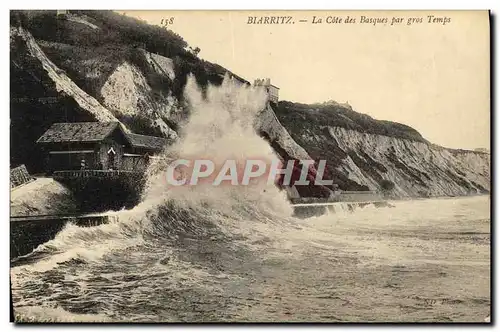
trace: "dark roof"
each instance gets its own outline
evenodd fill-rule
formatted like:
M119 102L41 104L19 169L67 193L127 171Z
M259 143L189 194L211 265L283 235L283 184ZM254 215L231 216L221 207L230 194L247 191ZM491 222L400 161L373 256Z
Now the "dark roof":
M167 140L159 137L142 135L123 132L121 127L118 122L83 122L79 123L54 123L37 141L37 143L52 143L75 142L100 142L110 135L118 127L122 131L128 142L133 148L142 148L154 150L160 150L166 145Z
M37 143L46 143L69 142L88 142L101 141L114 131L114 129L120 124L117 122L82 122L78 123L54 123L37 141Z
M161 150L166 144L167 142L168 141L162 138L153 136L148 136L136 134L127 133L126 136L129 142L133 147L140 148L146 148L156 150Z

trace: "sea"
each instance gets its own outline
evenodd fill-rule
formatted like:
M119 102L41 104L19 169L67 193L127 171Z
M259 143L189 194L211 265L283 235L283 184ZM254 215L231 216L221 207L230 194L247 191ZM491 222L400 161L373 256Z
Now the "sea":
M142 201L133 209L107 212L111 222L93 227L80 227L70 223L50 241L41 245L10 269L12 298L16 320L28 322L484 322L490 315L490 196L390 201L390 206L378 208L370 205L350 211L340 202L326 214L305 219L295 218L286 194L271 184L259 183L247 186L213 186L206 184L197 186L169 187L165 179L165 167L172 158L208 155L214 160L255 157L271 158L274 152L266 141L256 134L252 126L253 120L265 103L264 94L225 81L221 87L211 87L202 92L191 77L188 81L185 94L193 110L178 143L164 151L163 158L156 158L148 171L148 182Z

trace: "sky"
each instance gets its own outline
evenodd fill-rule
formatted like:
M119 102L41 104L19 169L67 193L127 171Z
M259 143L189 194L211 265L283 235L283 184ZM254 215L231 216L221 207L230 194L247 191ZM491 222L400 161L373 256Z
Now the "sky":
M310 103L332 100L349 103L355 111L367 114L377 119L399 122L415 128L429 141L446 147L469 149L490 147L490 114L489 21L487 11L455 11L427 12L395 11L391 12L301 11L120 11L126 14L160 26L162 19L174 18L167 28L179 34L193 47L199 47L201 58L221 65L251 82L257 78L271 78L272 83L280 88L280 100ZM291 16L295 24L248 24L249 16ZM326 23L327 16L342 18L356 18L356 23ZM361 23L360 16L367 18L388 18L387 23ZM428 15L450 18L449 22L428 23ZM422 18L422 23L407 24L409 18ZM312 24L313 16L324 19L322 23ZM392 25L392 17L401 18L401 23Z

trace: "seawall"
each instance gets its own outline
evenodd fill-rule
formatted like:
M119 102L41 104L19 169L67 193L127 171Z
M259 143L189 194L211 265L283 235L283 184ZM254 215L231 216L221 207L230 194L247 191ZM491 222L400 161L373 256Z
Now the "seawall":
M380 201L385 200L380 193L375 191L341 191L339 192L333 192L332 196L327 198L309 197L291 198L290 200L292 204L314 204L323 203L346 202L367 202Z
M101 171L100 175L91 175L87 176L83 173L78 171L67 171L63 172L54 172L54 179L62 184L69 189L75 198L79 211L98 212L113 210L120 210L124 208L131 208L139 203L145 183L144 174L139 172ZM98 172L89 170L87 173Z
M390 205L382 196L380 193L373 191L344 191L340 192L335 192L332 197L326 198L307 197L290 199L294 210L294 216L301 218L307 218L315 216L319 216L325 214L336 213L340 211L353 211L357 208L372 204L377 207L385 207Z

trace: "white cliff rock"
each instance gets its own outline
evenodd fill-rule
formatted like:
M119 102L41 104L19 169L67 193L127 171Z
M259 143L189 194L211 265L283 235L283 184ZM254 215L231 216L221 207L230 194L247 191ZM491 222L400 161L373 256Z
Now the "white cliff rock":
M55 84L57 91L64 93L74 99L80 107L92 114L98 121L104 122L119 121L109 110L102 105L93 97L88 94L79 87L67 76L65 72L56 66L45 54L41 49L31 34L27 31L20 27L17 28L11 27L11 38L18 36L22 38L25 42L30 55L39 60L43 67Z
M337 141L340 148L345 151L353 150L358 157L371 164L364 156L366 154L374 161L386 167L386 172L373 168L382 178L392 181L395 185L394 191L399 196L449 196L479 193L483 190L490 190L490 158L489 154L470 151L459 151L444 148L422 142L380 135L362 133L337 127L329 127L328 130L332 137ZM363 170L348 156L336 169L347 172L349 178L358 183L366 185L373 190L380 189L377 181Z

